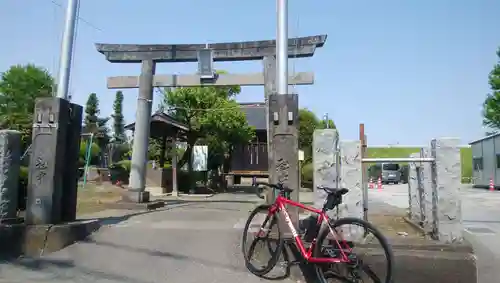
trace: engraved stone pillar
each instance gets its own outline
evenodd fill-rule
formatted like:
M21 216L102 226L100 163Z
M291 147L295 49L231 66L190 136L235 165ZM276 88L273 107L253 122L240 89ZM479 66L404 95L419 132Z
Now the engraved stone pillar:
M432 202L433 197L432 174L432 164L427 162L421 163L420 175L421 185L423 189L421 192L423 196L419 196L421 199L421 212L423 209L423 213L422 222L422 226L424 230L430 233L432 230L433 200ZM432 157L431 154L430 148L422 148L420 154L421 157Z
M340 141L340 177L341 187L349 189L349 192L343 196L343 203L339 207L338 211L339 217L350 217L363 218L363 198L362 175L361 145L360 141ZM349 231L344 230L343 235L345 239L350 239L351 235L354 239L358 239L364 231L358 227L349 227Z
M343 204L339 206L339 211L340 217L354 217L363 219L363 211L362 200L363 196L362 187L362 176L361 172L362 168L361 155L361 146L360 141L340 141L340 162L341 177L340 179L342 187L349 189L349 191L343 198Z
M313 138L313 180L314 202L314 206L319 209L322 208L327 195L325 191L317 188L321 186L333 188L338 188L337 183L339 176L337 169L339 168L337 160L338 154L338 145L339 137L337 129L320 129L314 131Z
M451 243L463 240L463 225L462 221L460 188L461 184L461 173L460 150L459 146L460 140L456 138L439 138L431 141L431 153L435 160L435 164L432 165L433 198L433 213L435 224L434 229L435 235L439 240L447 243Z
M11 130L0 130L0 223L15 219L17 215L18 197L18 184L20 167L21 147L21 136L20 132Z
M76 220L76 213L79 175L78 172L78 162L80 149L82 122L83 107L81 105L70 103L70 119L68 125L66 140L66 149L65 158L66 164L64 168L63 179L63 184L61 214L61 221L68 222Z
M418 217L418 197L417 199L418 191L417 168L417 162L409 162L408 167L408 197L409 203L408 212L408 216L412 221L416 221ZM414 153L409 155L410 158L420 157L420 153Z
M53 97L38 100L35 106L32 141L32 151L30 160L28 186L28 195L25 222L28 224L59 224L62 220L62 202L61 201L63 193L65 168L68 166L66 153L67 149L66 141L70 118L70 103L66 100L59 98Z
M269 119L272 121L274 130L270 131L273 133L272 146L274 160L271 169L274 172L270 174L272 178L271 183L281 183L293 190L290 197L294 201L299 202L299 183L298 138L298 94L290 94L282 95L274 94L269 97ZM290 215L292 222L298 223L298 209L294 207L290 207Z

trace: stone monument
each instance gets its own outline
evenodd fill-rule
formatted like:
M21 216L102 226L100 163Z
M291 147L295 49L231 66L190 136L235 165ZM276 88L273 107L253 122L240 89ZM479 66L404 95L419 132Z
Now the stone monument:
M29 170L27 207L25 220L26 224L57 224L62 222L76 220L76 206L78 171L78 156L82 118L82 106L70 102L62 98L52 97L39 99L36 103L33 119L32 149Z
M20 132L11 130L0 130L0 223L8 223L16 220L17 216L18 198L18 183L20 168L21 146L21 136Z

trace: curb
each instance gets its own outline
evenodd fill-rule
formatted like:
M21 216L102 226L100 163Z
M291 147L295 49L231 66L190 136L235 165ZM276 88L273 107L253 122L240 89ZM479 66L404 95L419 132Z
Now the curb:
M78 241L83 240L101 227L100 221L93 219L54 225L33 225L19 224L0 226L0 259L14 259L21 256L34 257L39 257L45 254L58 251Z
M406 216L403 216L403 220L408 224L416 231L420 233L424 236L427 236L428 233L419 225L415 223Z

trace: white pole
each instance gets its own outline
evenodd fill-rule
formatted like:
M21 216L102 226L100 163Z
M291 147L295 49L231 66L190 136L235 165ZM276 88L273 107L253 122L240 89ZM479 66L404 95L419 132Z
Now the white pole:
M277 66L276 72L277 84L277 94L288 94L288 0L277 0L277 35L276 44Z
M57 85L57 97L65 99L68 99L68 92L70 77L70 71L72 59L74 36L75 38L75 29L77 17L77 13L79 0L68 0L66 14L65 25L62 42Z

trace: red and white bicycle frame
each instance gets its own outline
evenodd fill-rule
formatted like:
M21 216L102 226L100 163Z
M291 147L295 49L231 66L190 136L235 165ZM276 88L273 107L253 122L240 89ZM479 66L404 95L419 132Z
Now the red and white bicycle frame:
M349 260L338 240L338 234L328 223L329 219L326 213L321 210L306 206L302 204L288 199L280 195L279 194L274 203L270 208L267 215L270 217L278 211L284 218L294 238L294 240L300 252L305 260L312 263L330 263L349 262ZM310 247L306 250L303 242L294 225L291 220L287 211L285 205L290 205L296 207L315 213L319 215L317 225L321 225L325 222L333 236L341 254L341 258L329 257L312 257L312 252L316 244L316 237L312 242ZM351 249L345 242L346 249Z

